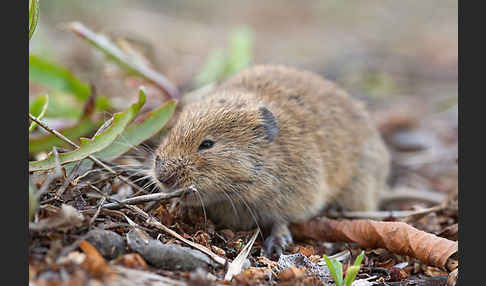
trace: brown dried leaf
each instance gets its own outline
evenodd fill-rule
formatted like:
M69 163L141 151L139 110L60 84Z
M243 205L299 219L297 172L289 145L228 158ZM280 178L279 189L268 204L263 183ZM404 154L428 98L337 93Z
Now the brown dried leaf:
M214 245L211 245L211 250L218 255L222 256L226 256L226 254L224 250Z
M263 282L270 278L272 274L271 270L265 267L266 268L253 267L249 267L249 268L240 273L240 274L233 276L233 280L237 285L244 284L242 285L249 284L255 284L258 282Z
M103 278L106 276L111 276L114 272L109 266L105 260L92 244L85 240L81 241L79 246L86 255L86 259L82 262L81 267L83 268L94 277L99 278Z
M392 267L389 272L391 281L401 281L407 278L408 277L408 273L404 270L399 268L393 267Z
M305 269L303 268L298 268L294 266L290 266L292 267L286 269L279 273L278 280L281 281L287 281L302 278L300 277L304 277L305 273Z
M144 259L137 253L131 253L121 256L114 261L113 262L114 265L119 265L123 266L127 268L138 269L144 270L148 269L148 266Z
M458 224L456 223L445 228L441 231L438 234L438 236L446 238L450 240L458 241Z
M312 245L308 245L304 247L300 247L298 251L305 256L309 258L309 257L315 253L314 249Z
M419 230L403 222L383 222L367 220L344 220L338 221L321 217L305 223L292 226L292 232L296 238L308 238L331 242L353 242L364 248L384 248L392 252L403 255L414 257L430 265L444 267L449 257L458 251L458 242L453 241L428 233Z

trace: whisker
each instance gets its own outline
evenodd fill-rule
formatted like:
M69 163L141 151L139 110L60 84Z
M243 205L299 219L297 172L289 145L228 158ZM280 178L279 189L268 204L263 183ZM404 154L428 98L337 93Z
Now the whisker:
M205 206L202 196L199 191L194 186L190 186L189 189L193 190L200 200L201 201L201 205L203 210L205 226L205 229L207 229L207 218Z
M237 191L231 193L234 194L239 197L241 202L246 206L256 225L260 232L260 235L262 239L263 241L264 239L263 235L262 230L259 225L255 216L252 209L251 208L247 203L240 195Z

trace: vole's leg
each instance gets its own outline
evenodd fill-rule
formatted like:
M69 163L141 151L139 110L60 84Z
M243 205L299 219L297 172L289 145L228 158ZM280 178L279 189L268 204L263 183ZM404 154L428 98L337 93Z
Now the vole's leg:
M265 239L264 244L265 255L268 257L275 253L278 258L281 255L283 250L290 244L293 243L292 235L288 227L287 223L280 222L278 223L274 223L271 229L270 235Z

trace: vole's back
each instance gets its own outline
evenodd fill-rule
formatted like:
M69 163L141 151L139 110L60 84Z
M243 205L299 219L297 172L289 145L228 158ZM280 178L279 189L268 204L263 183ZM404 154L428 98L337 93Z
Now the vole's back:
M263 101L276 116L279 123L279 134L273 147L275 154L285 154L287 162L279 171L282 178L290 177L288 184L300 188L304 182L293 183L293 181L312 181L312 174L322 175L322 182L312 182L311 188L300 195L319 201L312 193L326 197L324 204L335 199L339 204L348 209L357 210L373 210L378 202L378 192L385 188L385 181L388 174L389 155L378 133L361 103L349 96L345 91L329 81L310 72L279 66L257 66L242 72L225 83L221 88L239 88L250 91ZM302 201L303 206L309 207L305 199L296 198ZM277 157L276 161L281 162L282 158ZM297 177L305 180L291 180Z

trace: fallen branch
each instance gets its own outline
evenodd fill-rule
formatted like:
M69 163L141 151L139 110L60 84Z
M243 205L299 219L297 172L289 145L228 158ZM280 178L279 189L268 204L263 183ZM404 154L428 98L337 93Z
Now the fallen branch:
M292 232L296 239L302 239L309 238L317 240L332 242L353 242L364 248L384 248L394 253L414 257L430 265L441 267L445 267L452 255L458 251L458 242L449 240L417 229L403 222L381 222L369 220L333 220L323 217L321 217L302 224L297 224L292 226Z

